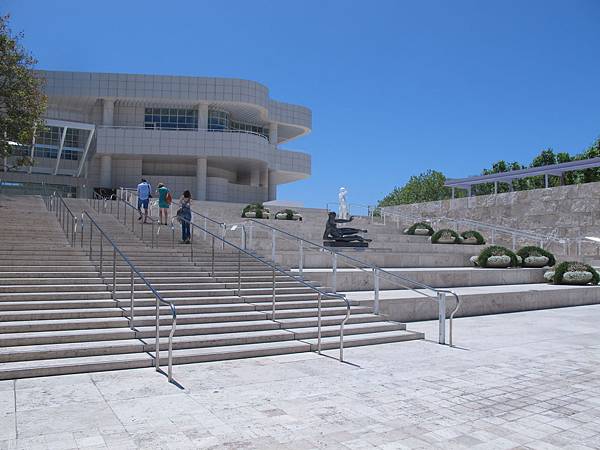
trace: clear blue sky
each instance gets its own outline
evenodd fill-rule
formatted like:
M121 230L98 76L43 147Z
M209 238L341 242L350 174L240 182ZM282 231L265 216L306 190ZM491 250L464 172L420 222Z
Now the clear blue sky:
M43 69L235 77L266 83L275 99L306 105L313 110L313 133L285 146L311 153L314 173L310 179L280 187L279 198L303 200L307 206L321 206L336 199L339 186L347 186L351 203L373 203L411 176L432 168L454 178L475 174L499 159L527 162L544 147L575 153L583 150L600 135L600 0L501 0L354 1L301 0L293 1L233 0L223 1L85 0L3 0L0 11L12 13L13 29L25 31L25 42Z

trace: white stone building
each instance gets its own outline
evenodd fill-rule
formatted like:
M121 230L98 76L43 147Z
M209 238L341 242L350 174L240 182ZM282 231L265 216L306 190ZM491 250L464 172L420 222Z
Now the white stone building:
M0 177L11 182L25 181L81 189L135 187L141 178L147 178L155 187L158 182L164 182L177 195L188 188L197 200L237 202L276 200L277 185L307 178L311 171L311 159L307 153L280 149L279 145L310 132L312 119L311 111L305 107L284 103L271 99L267 88L259 83L241 79L48 71L38 71L39 76L45 79L45 91L48 97L45 129L40 131L33 146L22 148L21 153L34 155L35 165L24 173L4 173Z

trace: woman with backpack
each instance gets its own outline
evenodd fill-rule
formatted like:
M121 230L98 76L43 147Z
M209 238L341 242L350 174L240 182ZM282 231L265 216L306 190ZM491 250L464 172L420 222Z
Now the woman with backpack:
M179 202L180 207L177 213L177 215L180 220L182 227L182 239L181 243L186 244L190 244L191 234L190 230L191 226L190 224L192 216L191 211L191 194L189 190L185 190Z
M172 196L169 190L163 183L159 183L157 188L159 199L158 201L159 205L159 218L160 224L168 225L168 213L170 206L172 202Z

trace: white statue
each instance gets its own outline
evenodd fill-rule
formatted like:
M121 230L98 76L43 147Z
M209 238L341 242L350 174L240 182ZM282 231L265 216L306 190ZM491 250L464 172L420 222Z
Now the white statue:
M341 187L339 191L338 197L339 201L339 209L338 218L341 219L347 219L349 218L349 214L347 201L346 199L347 191L345 187Z

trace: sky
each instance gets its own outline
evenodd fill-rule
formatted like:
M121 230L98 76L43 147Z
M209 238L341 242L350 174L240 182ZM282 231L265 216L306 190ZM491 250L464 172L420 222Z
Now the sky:
M283 148L308 152L312 157L312 176L308 179L278 187L278 199L302 201L306 206L321 207L337 199L338 188L347 187L349 203L373 204L413 176L433 168L452 178L478 174L499 159L529 163L541 150L550 147L556 151L581 152L600 136L600 0L374 0L366 1L344 0L228 0L224 2L201 0L158 1L152 0L0 0L0 12L11 14L12 30L25 32L24 44L38 60L39 69L245 78L266 84L273 99L309 106L313 114L313 131L308 135L285 144Z

